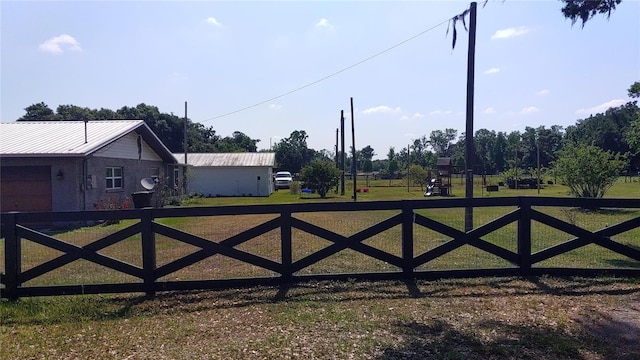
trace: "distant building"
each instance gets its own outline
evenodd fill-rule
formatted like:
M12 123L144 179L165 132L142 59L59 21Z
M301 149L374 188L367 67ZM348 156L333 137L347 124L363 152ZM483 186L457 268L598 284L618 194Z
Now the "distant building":
M245 152L241 153L187 153L187 189L189 193L200 194L207 197L230 196L269 196L274 190L273 178L273 169L275 165L275 153L269 152L254 153ZM184 164L184 154L174 153L175 158L180 164Z

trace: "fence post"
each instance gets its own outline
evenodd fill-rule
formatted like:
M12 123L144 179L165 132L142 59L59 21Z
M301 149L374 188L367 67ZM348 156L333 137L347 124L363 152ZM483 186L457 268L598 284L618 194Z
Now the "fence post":
M281 276L284 281L287 281L291 279L293 274L292 271L292 238L291 215L291 211L288 207L281 211L281 247L282 265Z
M156 253L155 234L153 228L153 212L152 208L146 208L140 211L142 211L141 221L142 225L141 235L142 239L142 252L144 284L145 292L147 297L155 297L155 285Z
M520 216L518 222L518 237L517 241L519 258L520 262L519 266L521 271L521 276L526 276L530 274L531 266L532 266L531 261L532 246L531 237L531 202L529 198L525 197L520 197Z
M413 227L414 219L414 213L410 201L402 201L402 248L403 270L404 277L408 278L413 277L414 265L413 267L414 251Z
M5 247L5 289L7 298L13 301L18 300L17 290L20 285L19 278L21 270L21 244L20 239L17 235L16 218L17 213L10 213L5 216L6 221L4 225Z

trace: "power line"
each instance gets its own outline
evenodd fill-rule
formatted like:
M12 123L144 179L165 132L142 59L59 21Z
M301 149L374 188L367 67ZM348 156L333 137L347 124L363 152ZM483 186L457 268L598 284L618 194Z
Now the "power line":
M256 107L286 96L299 91L347 71L368 61L373 59L398 47L448 22L452 19L449 18L419 33L396 44L390 47L376 53L362 60L326 76L297 88L260 102L229 112L206 119L201 122L205 122L221 118Z

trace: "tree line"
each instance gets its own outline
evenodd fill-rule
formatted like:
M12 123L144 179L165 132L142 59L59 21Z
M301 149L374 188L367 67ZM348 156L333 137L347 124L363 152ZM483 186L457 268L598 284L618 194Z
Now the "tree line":
M524 131L504 132L479 128L474 134L475 153L473 161L475 174L499 174L514 168L535 169L539 163L542 168L551 168L557 160L561 150L569 146L591 145L613 154L618 154L627 160L625 170L631 172L640 170L640 110L635 100L580 120L565 129L560 125L532 127L526 127ZM406 170L411 165L419 165L425 169L436 169L437 158L450 157L457 169L463 169L465 162L464 155L465 133L458 135L457 130L448 128L443 130L435 130L412 141L407 147L397 150L393 147L389 148L385 159L372 160L376 153L370 145L356 151L356 172L379 172L390 175ZM94 120L139 119L145 122L172 152L183 152L184 118L161 112L154 106L140 104L134 107L125 106L115 111L102 108L98 110L72 105L61 105L54 111L42 102L25 108L25 114L18 121ZM289 137L282 139L267 151L275 151L277 167L296 173L316 159L320 159L335 162L342 171L352 172L352 148L345 155L345 169L342 168L342 154L324 149L317 151L307 146L308 134L303 130L294 130ZM230 136L220 137L214 129L187 119L188 152L256 152L259 139L253 139L238 130ZM628 90L629 96L635 99L640 97L640 82L635 82Z
M558 160L562 150L570 147L593 146L614 155L618 155L627 161L624 171L631 173L640 170L640 109L635 99L623 105L610 108L603 113L599 113L577 121L575 125L568 126L566 129L559 125L533 127L526 127L524 131L503 132L479 128L474 134L475 153L472 162L475 174L499 174L514 168L535 169L539 165L543 168L551 168ZM373 169L392 173L401 169L406 169L413 164L419 165L426 169L434 169L438 157L450 157L457 169L464 169L465 133L458 137L457 131L453 129L433 130L428 137L425 135L412 141L410 145L398 151L392 147L388 151L386 159L373 161ZM640 96L640 82L635 82L628 90L629 97L636 99Z
M184 118L177 115L160 112L158 107L141 103L134 107L125 106L115 111L103 108L95 109L73 105L59 105L55 111L48 107L43 101L29 106L24 109L26 113L16 121L56 121L99 120L143 120L167 147L173 153L184 152ZM235 131L231 136L222 137L211 127L206 127L202 124L187 119L187 147L189 152L196 153L219 152L256 152L259 139L253 139L239 131Z

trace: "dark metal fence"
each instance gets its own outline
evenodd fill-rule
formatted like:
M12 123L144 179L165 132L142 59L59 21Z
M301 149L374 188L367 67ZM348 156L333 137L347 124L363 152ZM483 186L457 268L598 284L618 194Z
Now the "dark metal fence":
M4 261L4 269L0 268L0 297L14 299L21 297L79 294L143 292L150 296L159 291L207 289L225 287L276 284L317 279L428 279L456 277L568 275L589 276L604 273L622 276L640 276L640 201L636 199L584 199L525 197L499 198L415 200L349 203L318 203L207 207L150 208L126 210L47 213L1 213ZM272 218L218 241L161 223L161 219L194 218L212 219L228 215L240 216L266 214ZM273 276L187 280L166 280L166 276L217 255L269 271ZM102 266L135 280L98 283L29 285L36 279L76 261L82 261ZM132 224L86 244L75 244L39 230L35 224L114 222L133 219ZM307 221L299 214L343 212L368 212L383 211L389 216L349 235ZM356 272L326 271L322 273L303 273L305 269L345 250L349 250L392 266L390 271ZM435 209L463 209L470 206L477 210L501 207L510 210L466 232L440 219L429 216L427 211ZM471 268L425 269L426 265L464 246L469 246L503 261L509 265ZM546 266L546 261L588 246L595 246L626 261L622 265L610 267L586 266L580 261L576 266ZM588 229L544 212L546 208L565 209L587 208L610 214L624 209L626 216L617 218L617 223L607 223L595 229ZM273 230L279 230L279 260L263 256L242 249L242 245ZM141 264L134 264L106 254L101 250L138 236ZM294 259L294 231L307 233L327 241L329 245ZM158 262L158 237L194 247L195 251L163 263ZM25 240L55 251L57 255L25 268L21 260L27 255L23 245ZM399 242L399 251L390 251L368 244L366 240L395 227L401 228L391 240ZM415 229L433 231L446 239L427 249L418 251L417 243L422 236ZM558 238L550 245L535 245L539 237L556 237L559 230L570 238ZM498 237L508 237L498 242L483 239L509 226L516 229ZM532 231L533 227L551 229L546 232ZM516 246L504 246L505 242Z

